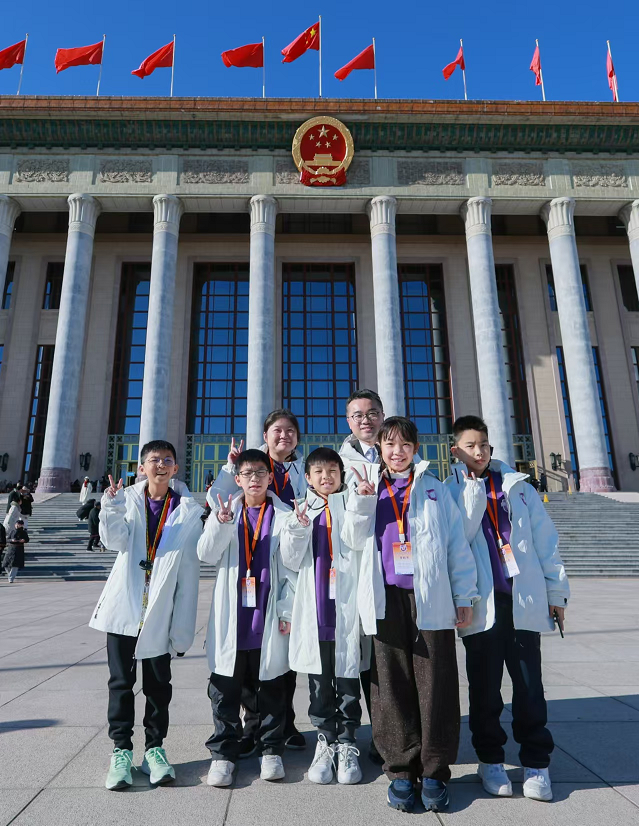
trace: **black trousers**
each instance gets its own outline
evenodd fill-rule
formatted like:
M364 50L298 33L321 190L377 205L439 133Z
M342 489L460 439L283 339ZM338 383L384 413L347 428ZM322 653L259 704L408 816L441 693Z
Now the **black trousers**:
M237 761L243 730L239 712L246 680L256 688L258 726L256 739L263 754L282 754L284 750L284 730L286 717L285 676L266 681L259 681L261 649L237 651L233 677L210 673L208 692L213 713L214 729L206 744L214 759Z
M325 736L328 743L338 742L354 744L356 731L361 722L360 686L358 678L339 678L335 676L335 642L327 641L319 641L322 674L308 674L310 700L309 717L312 724Z
M258 709L257 684L247 672L242 687L241 704L244 708L243 737L257 741L260 724L260 717ZM295 723L294 700L296 686L297 672L289 671L283 676L286 699L286 717L284 733L285 739L296 733Z
M417 628L414 592L394 586L386 586L386 619L377 621L378 634L374 637L375 659L372 669L371 691L373 734L375 744L384 761L384 770L389 779L402 778L414 781L422 777L448 782L451 776L450 767L456 760L459 742L460 726L459 692L454 630L423 631Z
M552 736L547 727L547 710L542 681L540 633L514 629L512 599L496 592L495 606L496 618L494 626L486 631L464 637L470 706L469 722L473 745L480 761L487 763L502 763L507 735L500 723L500 716L504 706L501 693L504 664L510 675L513 686L512 714L514 740L521 745L519 755L523 766L531 768L546 768L550 762L550 755L554 747Z
M137 662L134 658L137 637L107 633L107 655L110 674L108 684L109 691L108 710L109 736L113 741L116 748L132 749L135 696L133 690L137 674ZM145 712L143 722L145 729L145 749L162 746L168 730L169 720L169 705L172 697L171 674L171 655L167 654L142 660L142 689L146 699Z
M100 538L98 534L94 535L90 535L89 542L86 550L91 551L95 545L95 547L99 547L100 543Z

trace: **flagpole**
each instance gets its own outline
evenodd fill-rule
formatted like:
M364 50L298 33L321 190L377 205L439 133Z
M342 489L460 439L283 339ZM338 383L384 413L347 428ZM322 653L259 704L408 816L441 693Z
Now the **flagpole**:
M614 90L615 102L619 102L619 98L618 87L616 72L613 72L613 82ZM608 52L612 62L612 57L610 45L610 40L607 41Z
M322 43L323 37L322 22L322 18L320 14L319 19L319 97L322 98Z
M466 76L465 67L462 71L464 90L464 94L466 102L468 99L467 95ZM463 41L464 40L460 39L460 46L462 50L462 58L463 56Z
M106 36L104 33L103 38L103 47L102 51L100 67L98 80L97 87L96 96L99 96L101 80L104 54Z
M373 48L374 64L374 98L377 99L377 82L376 59L376 48L375 39L373 36L372 41Z
M23 77L24 63L26 56L26 51L28 43L28 39L29 35L28 36L28 32L25 37L25 48L23 54L23 58L20 72L18 88L16 94L19 95L21 90L22 81Z
M541 61L540 56L539 59L540 60L539 67L540 80L542 91L542 98L545 103L546 100L545 91ZM539 43L537 38L536 40L536 46L539 50Z
M170 93L170 97L173 97L174 75L175 53L176 36L174 33L173 40L173 53L171 77Z
M265 38L263 35L262 39L263 53L263 92L262 97L265 98Z

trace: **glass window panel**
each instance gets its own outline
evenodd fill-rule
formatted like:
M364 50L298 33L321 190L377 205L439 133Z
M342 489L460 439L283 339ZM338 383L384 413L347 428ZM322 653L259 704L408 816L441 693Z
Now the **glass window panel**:
M25 457L22 478L31 481L36 481L40 473L50 389L54 350L54 345L38 346L36 357L35 374L32 390L30 412L25 450Z

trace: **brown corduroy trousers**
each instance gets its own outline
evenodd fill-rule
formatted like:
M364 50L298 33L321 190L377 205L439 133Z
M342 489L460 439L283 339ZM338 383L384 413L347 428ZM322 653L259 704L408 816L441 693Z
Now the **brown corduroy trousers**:
M386 586L386 618L377 622L378 632L374 639L375 655L371 689L373 739L384 760L384 770L389 779L404 778L413 781L425 777L447 782L451 777L450 766L456 761L459 742L460 726L459 690L454 630L421 631L417 628L414 592L394 586Z

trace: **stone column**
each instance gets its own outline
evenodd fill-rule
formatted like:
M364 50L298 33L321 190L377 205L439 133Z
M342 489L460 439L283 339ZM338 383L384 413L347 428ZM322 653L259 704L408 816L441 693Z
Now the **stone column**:
M81 375L84 361L84 346L95 228L100 209L99 202L89 195L75 194L69 196L69 227L59 311L41 472L37 491L44 493L69 491L72 454L74 447Z
M278 202L271 196L257 195L251 198L249 206L251 223L250 238L249 326L247 378L247 428L245 446L249 448L258 448L263 442L263 421L275 405L275 224Z
M160 195L153 197L154 226L147 329L140 426L140 448L151 440L167 438L167 433L170 385L171 349L179 225L183 210L182 202L175 195Z
M547 226L567 379L571 402L573 426L580 467L580 487L583 492L611 491L615 489L610 469L593 359L588 317L586 310L573 219L576 200L568 197L559 197L542 207L541 214Z
M366 207L370 219L375 317L376 356L378 392L382 400L386 417L406 415L401 321L397 263L395 221L397 210L397 200L390 196L379 196L372 199Z
M486 197L473 197L462 207L461 214L465 224L472 309L482 415L488 426L490 442L494 449L494 457L513 467L514 461L512 422L505 365L501 318L497 290L491 228L492 199Z
M8 260L15 221L21 210L17 202L11 198L5 195L0 195L0 309L5 286L8 264Z
M637 291L639 295L639 199L623 207L619 214L619 216L626 227L629 239L631 257Z

